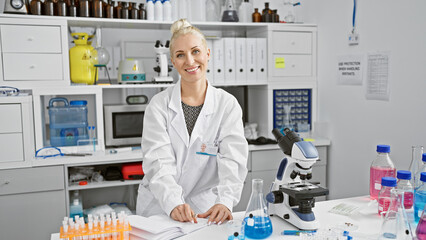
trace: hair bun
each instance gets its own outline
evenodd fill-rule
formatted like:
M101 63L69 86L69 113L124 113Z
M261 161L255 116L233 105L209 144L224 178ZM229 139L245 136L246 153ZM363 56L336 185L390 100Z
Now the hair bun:
M171 25L171 26L170 30L173 35L176 32L181 31L179 30L189 27L193 26L185 19L180 19L176 21Z

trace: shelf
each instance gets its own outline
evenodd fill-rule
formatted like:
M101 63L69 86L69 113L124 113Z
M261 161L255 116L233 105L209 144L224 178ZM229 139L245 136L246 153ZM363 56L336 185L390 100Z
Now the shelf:
M113 181L93 182L89 183L86 185L74 185L68 186L68 190L70 191L75 190L83 190L87 189L104 188L121 186L132 185L136 185L141 183L141 180L128 180L120 181L122 180L118 180L117 181Z
M97 18L75 17L42 16L15 14L0 14L0 17L27 19L35 19L58 20L67 20L69 27L94 27L111 28L134 29L144 29L165 30L169 30L172 22L164 22L133 19L117 19ZM203 30L232 30L244 28L247 30L251 30L259 28L263 28L269 26L316 26L313 24L304 24L298 23L294 24L282 23L268 23L238 22L190 22L194 25Z

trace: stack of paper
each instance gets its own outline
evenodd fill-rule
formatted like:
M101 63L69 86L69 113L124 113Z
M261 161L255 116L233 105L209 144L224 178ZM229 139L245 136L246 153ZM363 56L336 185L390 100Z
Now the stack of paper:
M190 233L200 229L207 226L207 219L198 218L198 223L194 223L188 222L184 223L175 221L166 215L156 215L149 217L144 217L136 215L128 216L129 222L132 228L131 233L131 239L167 240L179 237Z

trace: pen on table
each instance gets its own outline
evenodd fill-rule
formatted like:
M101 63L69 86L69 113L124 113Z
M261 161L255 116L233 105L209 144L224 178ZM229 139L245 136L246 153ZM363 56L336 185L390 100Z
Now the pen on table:
M298 236L302 233L307 233L307 234L311 233L315 233L317 231L315 230L285 230L280 234L283 235L289 235Z

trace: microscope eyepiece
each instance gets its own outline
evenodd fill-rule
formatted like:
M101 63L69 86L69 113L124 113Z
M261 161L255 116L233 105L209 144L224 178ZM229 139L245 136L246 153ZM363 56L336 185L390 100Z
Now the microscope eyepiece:
M288 128L283 129L284 135L281 133L279 129L276 128L272 130L272 132L278 143L278 144L283 152L287 155L291 155L292 148L294 143L297 142L301 141L300 137L294 132L292 131Z

